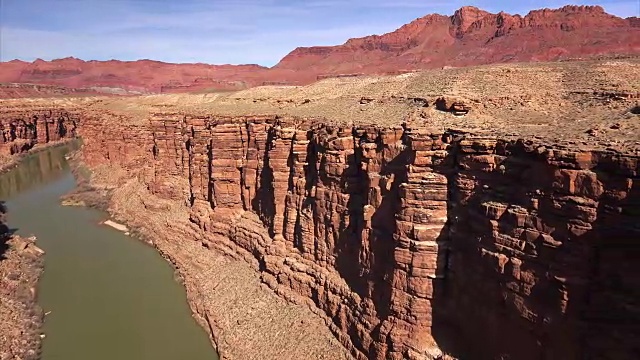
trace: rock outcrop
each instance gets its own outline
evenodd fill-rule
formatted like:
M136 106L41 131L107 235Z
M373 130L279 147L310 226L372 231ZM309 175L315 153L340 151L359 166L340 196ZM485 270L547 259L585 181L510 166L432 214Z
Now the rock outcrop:
M575 151L538 140L520 141L477 136L472 133L437 130L422 126L332 126L292 117L264 116L191 116L157 113L146 123L114 128L113 123L89 118L78 128L85 141L83 156L89 165L107 164L127 169L156 196L191 206L190 220L198 230L198 239L204 247L248 260L261 272L263 281L284 298L307 305L326 319L339 340L361 359L427 359L440 357L442 351L467 358L592 358L631 359L638 350L639 297L637 291L639 269L632 260L637 253L639 190L638 185L638 156L608 151Z

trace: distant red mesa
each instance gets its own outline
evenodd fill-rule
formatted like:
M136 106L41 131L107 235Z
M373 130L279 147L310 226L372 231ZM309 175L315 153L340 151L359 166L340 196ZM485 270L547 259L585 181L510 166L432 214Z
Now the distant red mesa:
M394 74L420 69L467 66L516 61L549 61L612 55L640 55L640 18L634 17L624 19L608 14L599 6L566 6L555 10L545 9L533 11L524 16L503 13L493 14L474 7L463 7L450 16L432 14L415 20L391 33L350 39L344 45L301 48L295 49L272 68L249 65L171 64L148 60L129 62L115 61L86 61L70 58L49 61L37 60L31 63L16 60L0 64L0 83L12 83L56 85L52 87L0 85L0 97L41 96L45 94L122 94L184 92L207 90L232 90L261 85L276 84L302 85L326 77L360 74Z

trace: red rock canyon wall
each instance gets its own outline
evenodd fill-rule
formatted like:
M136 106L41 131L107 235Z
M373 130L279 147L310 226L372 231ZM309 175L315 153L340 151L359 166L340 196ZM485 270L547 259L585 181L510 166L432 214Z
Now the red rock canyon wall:
M75 137L78 115L62 109L41 108L29 106L13 107L5 108L0 111L0 155L14 155L28 150L37 144L45 144Z
M640 276L638 234L640 187L638 157L603 151L581 152L537 142L475 137L471 134L435 131L425 128L339 127L274 116L228 117L194 117L160 113L145 123L116 125L88 115L78 127L84 141L84 158L89 165L110 164L126 167L156 195L190 204L191 219L203 246L246 259L262 273L263 281L285 298L307 304L327 320L337 337L361 359L427 359L438 354L438 348L468 358L559 359L632 359L640 350Z

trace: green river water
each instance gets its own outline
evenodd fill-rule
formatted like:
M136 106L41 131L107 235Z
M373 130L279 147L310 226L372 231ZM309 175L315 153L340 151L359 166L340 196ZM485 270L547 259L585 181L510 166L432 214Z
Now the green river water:
M108 217L105 213L85 208L60 206L59 197L73 189L75 182L64 157L68 147L58 147L29 156L16 168L0 176L0 199L6 202L8 225L20 235L37 237L37 245L45 250L45 270L38 287L38 302L45 312L51 312L45 317L42 360L216 360L218 357L205 332L191 316L184 288L174 280L173 269L153 248L99 223Z

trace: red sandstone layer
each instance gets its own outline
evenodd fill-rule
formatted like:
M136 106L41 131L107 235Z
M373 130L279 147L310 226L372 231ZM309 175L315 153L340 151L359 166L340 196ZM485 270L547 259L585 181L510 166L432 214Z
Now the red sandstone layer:
M0 84L0 98L4 99L19 98L59 97L66 96L86 96L104 94L102 95L110 93L106 89L102 91L98 88L94 89L88 89L68 88L60 86L50 85L31 84L21 83L10 83L8 84Z
M493 14L475 7L467 6L457 10L453 16L433 14L419 18L388 34L370 36L348 40L345 44L336 46L298 48L281 60L275 69L289 69L322 74L375 73L388 73L403 70L438 68L445 66L459 67L495 63L560 60L574 58L586 58L601 55L640 55L640 23L637 18L623 19L607 14L601 6L568 6L558 9L544 9L532 11L525 16L503 13Z

